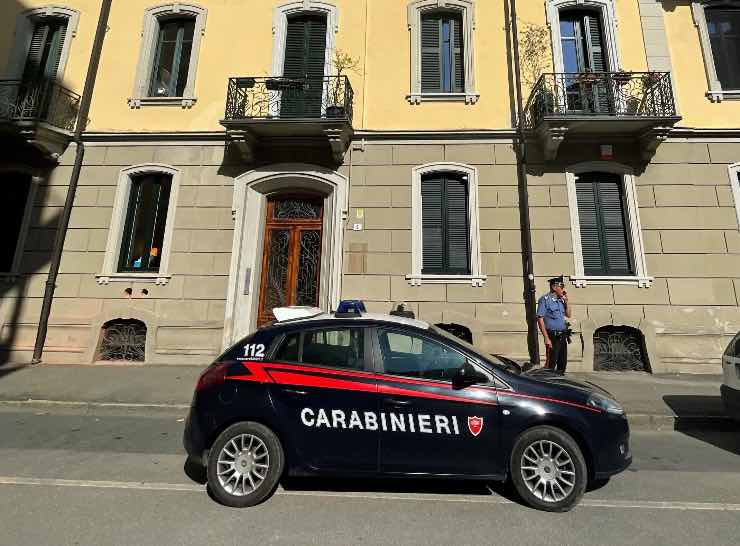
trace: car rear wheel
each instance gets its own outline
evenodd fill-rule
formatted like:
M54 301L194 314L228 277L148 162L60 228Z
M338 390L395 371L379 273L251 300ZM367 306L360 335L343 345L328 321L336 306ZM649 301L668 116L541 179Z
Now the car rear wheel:
M512 481L518 494L528 505L541 510L555 512L567 511L577 504L585 491L587 483L587 467L580 448L570 435L556 427L542 426L525 431L517 440L512 451L510 464Z
M221 433L211 448L207 468L208 486L216 500L225 505L233 507L242 507L253 506L262 502L272 495L282 474L284 465L284 455L279 439L270 429L258 423L250 422L243 422L232 425Z

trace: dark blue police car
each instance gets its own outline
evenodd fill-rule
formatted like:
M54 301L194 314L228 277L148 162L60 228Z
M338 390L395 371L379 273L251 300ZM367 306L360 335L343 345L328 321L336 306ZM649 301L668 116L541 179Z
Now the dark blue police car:
M544 370L525 372L513 361L485 353L436 326L411 318L358 312L322 313L317 309L284 308L275 310L276 317L295 316L261 328L228 350L203 372L198 382L185 429L184 443L189 456L206 466L209 486L216 499L229 506L252 506L271 496L284 472L292 475L395 476L467 478L485 480L510 480L523 500L535 508L550 511L567 511L579 501L589 481L603 479L624 470L631 462L628 423L622 407L606 392L592 384L573 381Z

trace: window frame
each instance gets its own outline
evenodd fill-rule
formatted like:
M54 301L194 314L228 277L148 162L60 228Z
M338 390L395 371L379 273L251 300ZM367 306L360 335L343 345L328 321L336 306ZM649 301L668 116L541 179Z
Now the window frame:
M418 105L422 102L464 102L469 105L475 104L480 96L475 87L474 39L475 21L474 0L411 0L407 7L408 28L410 32L411 63L410 80L410 92L405 98L411 105ZM423 12L435 11L458 12L462 20L464 92L459 93L423 93L421 87L421 17Z
M604 44L606 51L605 57L610 70L614 72L621 70L617 33L618 21L613 0L548 0L546 8L547 20L550 30L553 65L555 73L564 73L564 68L560 29L560 10L591 10L597 12L601 21Z
M59 6L45 6L26 10L17 15L13 45L6 69L6 78L15 80L22 78L36 23L47 18L66 19L67 23L66 35L62 48L56 77L57 81L62 81L63 79L73 40L76 36L80 16L80 12L72 8Z
M125 168L120 171L114 202L102 271L96 277L98 284L108 284L112 282L149 282L159 285L166 285L172 276L169 272L169 263L181 175L181 170L170 166L159 164L146 164ZM171 179L167 218L165 224L159 271L155 272L119 272L118 267L126 220L128 214L133 178L148 174L170 175Z
M740 4L731 0L700 0L691 2L692 13L694 24L697 28L704 64L708 88L706 95L711 102L720 102L724 100L740 100L740 89L723 89L722 85L718 77L709 35L706 14L706 8L734 8L740 10Z
M33 172L26 169L9 167L0 169L0 176L7 174L18 173L28 176L30 180L30 184L19 231L19 236L14 251L11 267L9 271L0 271L0 281L13 282L21 275L21 268L23 256L26 249L26 243L31 226L31 222L38 188L44 178Z
M590 284L597 285L613 285L617 284L634 285L643 288L650 287L655 278L648 276L639 212L634 174L629 167L617 163L596 161L583 163L571 166L565 171L571 227L571 232L575 274L569 278L576 288L585 287ZM580 229L580 222L577 197L576 182L579 174L592 171L605 172L620 175L624 185L625 213L628 224L626 231L634 264L635 273L631 275L585 275Z
M173 3L146 9L144 13L141 46L132 95L128 100L129 107L136 109L146 106L180 106L184 109L191 108L197 100L195 92L195 87L199 56L202 40L205 33L207 14L207 9L194 4L184 3ZM194 31L187 79L182 97L153 97L149 95L161 26L161 22L171 18L189 18L194 18Z
M732 164L728 165L728 173L731 190L734 200L738 223L738 229L740 232L740 161Z
M419 286L423 284L470 284L474 287L483 287L488 277L482 272L482 264L480 246L478 183L478 171L475 167L459 163L449 162L437 162L412 168L412 272L405 277L411 286ZM465 176L468 186L468 219L470 263L470 274L422 274L423 264L422 187L422 178L426 175L436 173L456 173Z

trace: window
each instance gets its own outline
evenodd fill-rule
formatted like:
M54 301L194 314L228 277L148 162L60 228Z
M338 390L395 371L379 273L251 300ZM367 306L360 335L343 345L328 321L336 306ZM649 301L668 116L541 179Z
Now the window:
M360 371L364 366L364 328L336 328L306 331L302 335L302 345L300 341L301 334L297 333L287 335L276 353L275 359L282 361L297 362L314 365L355 369Z
M0 208L0 273L9 274L14 274L19 271L26 233L28 229L35 185L30 175L23 173L9 172L0 174L3 187L10 188L4 194Z
M203 8L190 4L175 3L151 8L145 11L142 38L142 43L133 94L128 103L133 108L138 108L144 105L180 105L184 108L192 107L195 101L195 78L202 35L204 34L207 11Z
M737 3L726 0L704 0L691 3L693 18L698 31L709 89L706 94L711 101L718 102L724 100L740 98L740 77L737 72L740 68L740 22L740 10Z
M630 248L625 207L624 188L619 174L590 172L579 175L576 184L584 269L585 275L632 275L634 271Z
M164 174L147 174L132 179L127 216L125 222L118 271L123 272L129 271L158 272L160 262L169 202L169 198L171 183L171 176Z
M179 97L183 95L188 75L195 23L193 19L174 19L161 22L160 29L152 74L152 80L148 96L155 97Z
M409 28L411 32L411 93L407 98L410 103L417 104L426 100L461 100L471 104L477 102L478 96L474 89L473 58L473 35L474 21L473 4L472 0L413 0L408 7Z
M470 275L469 227L467 206L468 202L468 188L463 176L457 173L432 173L422 177L423 274L453 274Z
M475 286L482 286L486 278L481 272L477 172L475 168L460 164L444 162L414 168L412 182L412 273L406 276L413 286L425 283L469 283Z
M167 284L171 276L168 267L180 176L179 170L163 165L141 165L121 170L115 198L102 272L96 275L99 285L115 281L155 282L162 285Z
M63 78L72 40L75 36L79 20L79 12L73 9L54 6L47 6L24 11L17 16L15 37L8 67L8 78L20 80L54 79L59 80Z
M643 242L639 218L634 178L626 167L609 162L591 162L572 167L566 176L570 212L575 272L570 278L576 287L582 287L588 284L635 284L641 287L648 287L654 281L652 277L647 276Z
M435 341L422 336L400 331L384 330L379 332L379 338L383 359L385 373L409 377L450 381L467 360L465 356Z

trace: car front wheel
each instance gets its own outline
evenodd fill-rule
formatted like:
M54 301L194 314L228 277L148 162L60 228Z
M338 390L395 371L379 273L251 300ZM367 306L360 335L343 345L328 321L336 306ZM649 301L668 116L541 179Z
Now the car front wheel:
M587 483L587 467L580 448L570 435L556 427L542 426L525 431L517 440L512 451L510 464L512 481L520 497L529 505L540 510L555 512L567 511L577 504L585 491Z
M216 500L225 505L233 507L242 507L253 506L262 502L272 495L282 474L284 465L284 455L279 439L270 429L258 423L244 422L232 425L223 431L216 440L210 451L207 468L208 486Z

